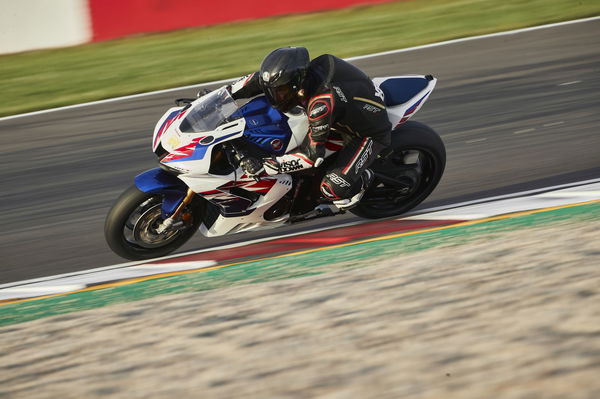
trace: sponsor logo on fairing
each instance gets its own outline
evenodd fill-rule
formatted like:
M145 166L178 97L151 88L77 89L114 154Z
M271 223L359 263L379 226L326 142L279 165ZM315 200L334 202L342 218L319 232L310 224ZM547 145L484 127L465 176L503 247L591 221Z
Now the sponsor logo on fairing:
M279 139L273 139L270 144L273 149L273 150L278 151L283 147L283 142Z
M355 167L355 173L358 174L359 170L364 166L372 152L373 141L368 139L368 143L364 151L361 155L359 159L357 161Z
M336 86L333 86L333 87L341 101L345 102L349 102L348 101L340 87Z

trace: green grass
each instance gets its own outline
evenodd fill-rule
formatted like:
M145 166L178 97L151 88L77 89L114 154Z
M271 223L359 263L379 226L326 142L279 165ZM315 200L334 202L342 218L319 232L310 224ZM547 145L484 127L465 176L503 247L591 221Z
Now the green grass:
M146 35L62 49L39 51L0 56L0 115L7 115L118 96L239 76L256 69L267 52L278 47L290 45L305 45L313 56L328 52L343 57L401 48L445 40L597 15L600 15L600 1L594 0L414 0L325 12L289 16L202 28L189 29L167 33Z

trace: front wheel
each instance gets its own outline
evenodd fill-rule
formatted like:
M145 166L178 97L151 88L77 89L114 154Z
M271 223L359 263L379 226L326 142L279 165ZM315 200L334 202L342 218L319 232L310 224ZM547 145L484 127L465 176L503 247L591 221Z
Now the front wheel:
M156 230L163 220L161 208L163 199L162 195L142 192L134 184L122 194L111 209L105 221L105 238L109 246L117 255L130 260L140 260L164 256L174 251L185 243L197 231L202 220L202 213L201 198L196 197L188 207L183 211L180 222L176 228L172 228L160 233Z
M432 129L426 125L418 122L409 121L391 133L391 146L382 152L378 158L370 167L375 173L376 177L359 204L350 211L358 216L366 218L380 218L396 216L404 213L418 205L432 192L439 182L445 169L446 155L444 144L438 134Z

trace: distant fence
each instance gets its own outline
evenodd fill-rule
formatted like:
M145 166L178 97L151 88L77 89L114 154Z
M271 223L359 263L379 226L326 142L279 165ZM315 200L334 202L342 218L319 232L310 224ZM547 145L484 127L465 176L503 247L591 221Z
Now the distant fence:
M69 46L96 41L109 40L133 34L173 30L197 26L202 26L281 15L342 8L362 4L374 4L388 2L395 0L225 0L218 1L194 0L3 0L0 15L0 54L12 53L38 49Z

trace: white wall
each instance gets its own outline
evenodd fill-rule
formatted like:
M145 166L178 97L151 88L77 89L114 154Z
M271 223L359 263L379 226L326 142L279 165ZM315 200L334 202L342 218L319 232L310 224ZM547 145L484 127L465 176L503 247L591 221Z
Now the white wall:
M0 0L0 54L12 53L37 49L68 46L84 43L90 41L92 36L87 0Z

